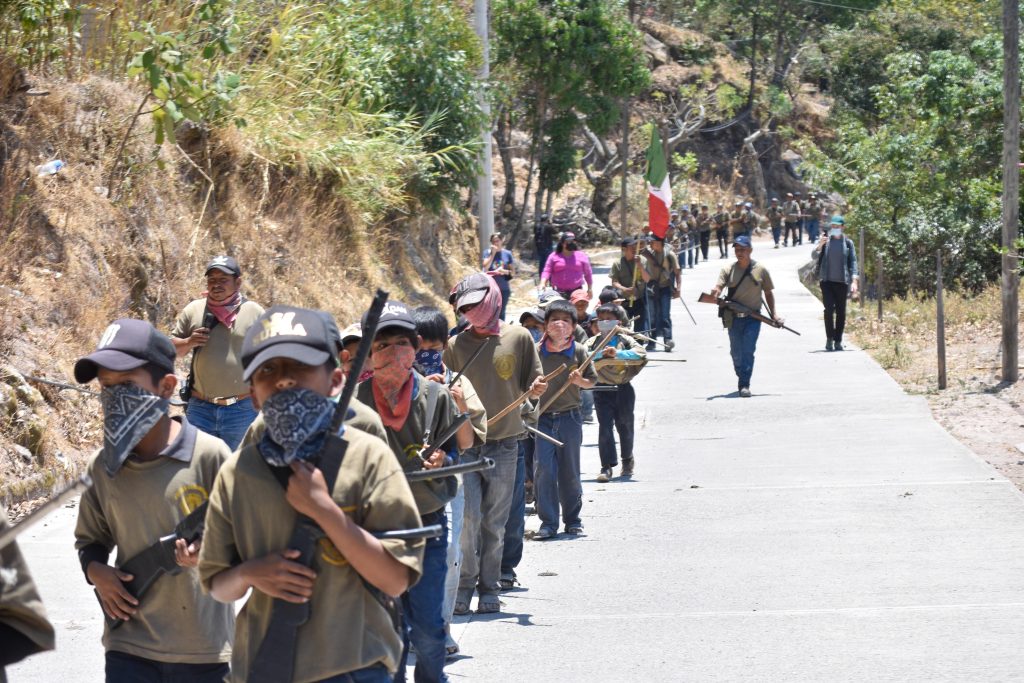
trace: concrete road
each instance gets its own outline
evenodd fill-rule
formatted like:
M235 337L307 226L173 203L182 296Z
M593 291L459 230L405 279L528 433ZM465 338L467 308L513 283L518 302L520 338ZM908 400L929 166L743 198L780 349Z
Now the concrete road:
M810 249L773 250L757 242L754 255L772 271L780 314L804 336L764 328L759 343L750 399L738 398L725 335L713 307L694 303L700 290L709 290L724 261L714 260L684 272L684 295L699 324L695 328L677 300L672 306L678 347L673 354L653 353L655 359L687 359L686 363L652 362L637 380L637 472L631 481L593 482L599 469L595 425L584 428L584 537L528 543L519 573L523 588L503 595L502 614L459 618L454 630L463 654L447 668L453 681L889 681L932 680L995 681L1024 679L1018 648L1024 639L1024 499L1012 485L948 435L932 419L924 399L907 395L860 350L825 354L819 303L798 283L795 273ZM58 652L36 656L8 671L12 683L101 680L100 612L78 569L71 543L75 509L64 509L27 535L22 544L58 632Z

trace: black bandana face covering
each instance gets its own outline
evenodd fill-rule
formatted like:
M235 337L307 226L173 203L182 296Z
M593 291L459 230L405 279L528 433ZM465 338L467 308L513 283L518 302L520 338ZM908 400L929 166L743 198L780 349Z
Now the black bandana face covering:
M169 411L169 400L157 396L133 384L121 384L102 388L100 399L104 415L104 445L100 456L105 470L110 477L114 477L134 448L146 435Z
M308 460L318 452L327 434L336 405L330 398L308 389L290 389L273 394L261 406L267 429L259 444L259 452L269 464L276 466L288 466L291 462Z

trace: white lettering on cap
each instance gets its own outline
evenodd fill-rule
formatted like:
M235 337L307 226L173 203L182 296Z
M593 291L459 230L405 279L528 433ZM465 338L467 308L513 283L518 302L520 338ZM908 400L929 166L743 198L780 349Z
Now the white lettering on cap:
M227 265L228 261L226 256L220 256L213 259L211 265Z
M98 344L97 349L101 349L111 344L114 340L121 327L119 324L110 324L105 330Z
M406 305L389 302L385 306L382 311L382 315L405 315L409 314Z
M295 312L273 312L269 319L262 320L263 331L257 336L255 341L258 344L270 338L283 335L307 337L307 332L302 324L294 324Z

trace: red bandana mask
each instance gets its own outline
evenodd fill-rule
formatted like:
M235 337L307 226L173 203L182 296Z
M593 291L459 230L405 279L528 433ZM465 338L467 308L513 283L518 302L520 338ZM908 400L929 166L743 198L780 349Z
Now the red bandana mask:
M556 352L561 352L568 348L573 339L572 333L574 332L571 322L562 320L556 320L547 323L545 330L547 340L546 344L549 351Z
M466 318L477 333L482 335L495 336L500 333L500 323L499 316L501 308L501 293L493 277L488 277L489 288L483 299L475 306L465 313Z
M376 407L384 425L397 430L403 426L409 414L413 384L412 369L415 357L415 349L411 346L391 345L379 351L374 351L372 356L373 368L372 386Z

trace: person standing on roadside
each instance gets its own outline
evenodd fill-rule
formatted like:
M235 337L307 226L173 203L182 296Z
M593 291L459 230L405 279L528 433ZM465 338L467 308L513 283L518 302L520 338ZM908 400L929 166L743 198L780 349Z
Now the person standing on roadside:
M655 236L643 253L646 264L642 274L645 283L646 307L651 338L656 339L659 335L663 337L666 351L672 351L674 345L670 309L671 299L678 297L681 286L681 268L677 257L670 249L666 249L664 240ZM651 342L646 350L654 350L655 346Z
M514 275L515 268L513 255L510 251L504 248L502 234L494 233L490 239L491 246L483 253L482 263L484 272L493 277L498 285L502 298L502 306L499 316L501 320L505 320L506 311L511 292L510 283Z
M716 206L716 212L712 217L712 223L714 227L718 247L720 251L720 259L727 259L728 231L730 220L729 213L725 210L723 202L718 202Z
M784 213L783 209L779 205L779 198L773 197L767 210L767 216L771 228L775 249L779 249L782 230L782 224Z
M808 201L805 206L805 225L810 243L816 244L819 238L820 217L822 212L822 207L816 193L811 193Z
M843 351L842 339L845 325L847 295L856 296L858 292L859 275L856 251L852 241L843 234L845 220L840 214L831 217L829 233L822 235L812 254L816 259L815 271L819 280L824 308L824 322L827 340L826 351Z
M767 268L751 259L752 245L749 236L741 235L734 240L734 250L737 259L735 263L722 269L712 293L717 299L721 296L723 289L727 289L726 299L743 305L755 311L762 310L762 295L770 318L781 323L776 312L772 281ZM738 384L739 396L751 397L750 384L757 341L762 323L749 315L721 309L723 324L729 331L730 349Z
M554 229L550 220L550 214L544 213L535 224L534 231L535 248L538 261L538 272L542 271L552 250L552 246L554 235Z
M245 334L264 310L259 304L248 300L241 294L242 274L236 259L229 256L218 256L210 261L205 270L206 286L205 298L193 300L180 313L170 334L178 357L193 352L187 390L181 397L187 400L186 414L190 423L202 431L222 439L232 451L237 448L243 436L257 414L250 397L248 384L242 379L241 350Z
M638 253L637 239L630 237L625 237L620 243L622 255L620 259L612 264L609 275L612 285L618 288L624 300L623 306L630 320L635 318L633 329L638 330L647 330L645 311L645 286L642 272L646 266L646 259Z
M548 257L541 276L541 288L552 287L564 298L568 300L571 296L572 292L585 286L588 295L592 296L592 269L588 256L580 249L579 245L575 240L575 234L571 232L563 232L556 247L555 252Z

